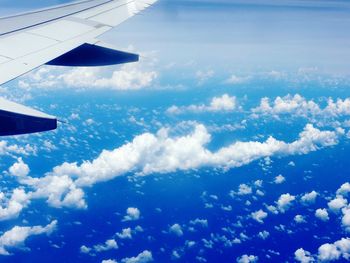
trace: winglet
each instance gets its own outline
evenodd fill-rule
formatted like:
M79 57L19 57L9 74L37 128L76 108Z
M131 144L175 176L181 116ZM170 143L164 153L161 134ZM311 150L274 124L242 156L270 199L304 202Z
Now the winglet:
M46 131L53 130L57 128L57 121L56 117L52 116L46 114L41 112L10 101L0 98L0 136L24 134Z
M47 65L66 66L73 66L77 67L81 66L85 67L90 66L101 66L121 64L139 61L139 55L117 50L105 45L101 44L94 44L86 43L78 47L47 63Z

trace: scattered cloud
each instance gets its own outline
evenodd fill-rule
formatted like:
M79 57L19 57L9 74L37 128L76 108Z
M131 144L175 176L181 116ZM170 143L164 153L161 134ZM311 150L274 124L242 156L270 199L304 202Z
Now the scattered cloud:
M319 194L315 191L312 191L312 192L304 194L301 198L301 202L304 204L314 204L318 195Z
M125 228L127 229L122 229L122 232L121 233L117 233L116 236L121 239L132 239L132 233L131 228Z
M125 215L123 220L126 221L135 221L139 219L140 218L140 214L141 214L139 209L138 208L130 207L126 209L126 215Z
M250 78L248 77L241 77L233 74L233 75L230 76L225 82L226 84L235 85L242 84L248 82Z
M276 184L280 184L284 183L286 179L285 178L285 177L280 174L281 175L276 176L274 182Z
M13 164L9 169L9 174L13 176L24 177L28 175L30 171L29 166L23 162L22 158L18 158L16 163Z
M289 209L292 204L292 203L295 199L295 196L291 195L288 192L287 194L283 194L281 195L276 203L279 210L283 213L287 210Z
M252 194L252 188L246 184L240 184L239 187L237 194L240 195L248 195Z
M214 112L228 112L233 111L238 107L237 105L237 101L236 97L232 96L227 95L229 94L225 94L220 97L213 97L210 102L209 105L203 105L205 104L197 105L181 106L179 107L174 105L169 108L165 111L169 114L181 114L189 112L192 113Z
M177 223L173 225L169 228L169 233L175 234L175 235L180 237L183 236L183 232L182 227L178 224Z
M317 209L315 213L316 218L317 218L323 221L328 221L329 219L329 215L326 209Z
M240 257L238 257L236 261L238 262L236 263L251 263L258 262L258 257L253 255L245 255L247 254L243 255Z
M331 211L335 212L335 213L340 211L341 209L347 205L347 200L342 197L344 196L338 196L332 200L328 202L328 206Z
M306 251L302 248L301 248L297 250L296 250L294 254L295 256L295 260L299 261L297 262L305 263L309 263L314 262L314 260L310 252Z
M151 262L153 261L153 257L151 252L147 250L145 250L137 256L136 257L126 258L122 259L122 262L125 263L146 263Z
M29 204L30 200L30 195L26 193L23 189L17 188L13 190L13 191L10 198L6 198L4 193L0 191L0 203L1 201L0 210L0 221L2 221L18 217L18 216L25 207Z
M268 215L267 213L260 209L261 210L259 210L255 212L251 213L251 217L256 221L262 224L263 223L265 222L263 221Z
M301 215L297 215L294 217L294 221L299 224L303 223L307 223L306 222L305 218Z
M0 255L10 255L12 254L8 251L14 248L19 248L23 246L27 238L31 236L45 234L49 235L50 234L56 229L57 221L52 221L51 223L44 227L43 226L23 227L16 226L14 227L10 230L4 233L0 236Z
M289 115L298 117L302 117L310 119L316 118L335 118L343 116L350 116L350 98L342 99L338 98L335 100L332 98L328 98L326 104L323 108L320 103L317 103L313 100L308 100L304 97L298 94L293 95L287 95L283 97L277 97L271 102L269 97L262 98L258 107L252 109L252 116L257 117L261 115L272 116L276 118L285 115Z

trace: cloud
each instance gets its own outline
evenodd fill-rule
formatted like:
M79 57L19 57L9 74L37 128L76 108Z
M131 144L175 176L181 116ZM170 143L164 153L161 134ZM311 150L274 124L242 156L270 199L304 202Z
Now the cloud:
M297 215L294 217L294 221L299 224L302 223L306 223L306 222L305 218L301 215Z
M256 114L270 115L277 116L283 114L291 114L299 116L305 116L319 114L321 111L318 105L313 101L308 101L303 97L298 94L294 95L295 96L288 95L284 97L278 97L270 104L270 99L266 97L261 99L260 105L256 108L252 109L252 112Z
M264 230L264 231L258 233L258 237L264 240L266 240L270 235L270 233L269 232Z
M328 221L329 219L329 215L326 209L317 209L315 213L316 218L317 218L323 221Z
M60 175L47 175L41 178L33 178L29 177L21 180L21 183L25 184L29 186L35 190L32 193L32 198L39 199L45 198L50 205L57 208L66 207L74 207L82 209L86 209L87 205L84 199L85 194L82 189L77 187L73 179L67 175L62 174Z
M286 181L285 177L280 174L279 176L278 174L277 178L276 176L274 182L276 184L281 184Z
M240 77L236 75L232 75L224 82L227 84L235 85L240 84L246 83L249 79L249 77Z
M256 221L262 224L263 223L265 222L263 221L268 215L267 213L260 209L261 210L259 210L255 212L251 213L251 217Z
M333 244L326 243L319 247L318 252L318 257L319 261L326 262L337 260L340 258L341 254L340 250L338 250L337 246Z
M117 263L117 261L115 260L109 259L107 260L102 260L102 262L100 263Z
M104 150L94 161L86 161L78 167L77 163L65 163L54 168L52 173L47 176L58 177L67 175L71 178L76 178L75 183L78 187L86 186L90 186L98 182L110 180L116 177L132 171L137 172L141 175L146 175L154 173L167 173L179 170L185 170L196 169L207 166L212 167L232 168L242 166L250 163L258 159L275 155L282 156L300 154L306 154L324 147L335 145L337 142L337 133L329 131L321 131L315 128L311 125L307 125L302 133L300 133L299 139L291 143L287 143L277 140L272 137L268 138L265 142L236 142L215 152L210 151L204 147L210 142L211 136L203 125L197 124L194 128L193 132L187 135L178 137L173 137L169 136L169 129L160 129L156 135L145 133L135 137L133 141L111 151Z
M292 203L295 199L295 196L291 195L288 192L287 194L283 194L281 195L276 203L277 203L277 206L280 211L280 212L284 213L285 211L289 209L292 204Z
M191 219L190 224L193 225L199 225L205 228L209 227L208 226L208 220L204 219L200 219L196 218L198 219L192 220Z
M350 238L343 238L333 243L326 243L322 245L318 248L317 261L320 262L326 262L335 261L339 260L344 259L344 261L348 261L350 258ZM316 261L315 260L311 255L311 253L300 248L295 253L295 259L305 263L312 262Z
M116 236L121 239L132 239L132 235L131 228L125 228L127 229L122 229L122 232L121 233L117 233Z
M338 189L336 193L337 195L341 195L345 197L347 196L350 191L350 183L348 182L345 183Z
M169 108L165 111L169 114L180 114L188 112L194 113L213 112L227 112L234 111L237 107L237 101L236 97L232 96L232 97L227 94L225 94L220 97L213 97L209 105L203 105L205 104L197 105L184 106L180 107L174 105Z
M20 177L24 177L28 175L30 171L29 166L23 162L22 158L18 158L16 163L13 164L9 169L10 176L11 175Z
M316 199L318 195L319 194L315 191L312 191L312 192L304 194L301 198L301 202L304 204L311 204L315 203Z
M50 172L41 177L34 178L29 176L17 178L17 180L29 190L31 199L46 199L48 204L56 208L67 207L86 209L87 205L84 198L85 194L83 189L100 182L108 181L131 172L138 176L144 176L157 173L166 173L211 167L229 169L246 165L256 160L267 157L279 157L305 154L326 147L332 146L338 143L338 134L333 131L322 131L308 124L300 134L298 139L293 142L289 143L270 137L264 142L253 141L243 142L237 141L213 152L206 147L211 140L211 135L203 124L193 124L193 130L187 134L178 136L170 135L171 130L167 128L160 129L156 134L146 133L136 136L132 141L112 150L105 150L95 159L91 161L85 161L81 164L74 163L64 163L56 167ZM130 209L130 218L138 218L137 211Z
M206 71L197 71L196 74L195 73L198 83L198 85L202 85L207 81L213 77L215 73L213 70L208 70Z
M123 220L126 221L134 221L139 219L140 217L140 210L138 208L130 207L126 209L126 215L125 215Z
M332 118L350 115L350 98L342 99L339 98L335 100L331 98L328 99L325 107L322 108L320 105L312 100L308 100L300 95L298 94L293 95L295 96L289 95L282 97L276 97L272 103L269 98L266 97L261 99L260 105L252 110L253 116L266 115L270 115L276 117L284 115L291 115L299 117L312 118L316 117L321 118Z
M113 249L118 249L118 247L117 243L114 239L110 239L106 241L105 244L99 244L94 246L94 250L97 252L107 251Z
M59 76L58 79L62 79L65 84L70 87L87 88L95 88L102 89L100 88L119 90L137 90L151 86L151 85L158 76L158 73L155 71L144 71L138 66L133 64L122 66L121 69L113 71L111 75L107 77L100 76L103 74L99 68L76 68L66 73Z
M348 233L349 231L350 233L350 207L348 206L342 209L343 216L342 219L342 225Z
M258 257L253 255L245 255L247 254L243 255L240 257L239 257L236 259L237 263L251 263L256 262L258 261Z
M302 248L301 248L297 250L296 250L294 254L295 256L295 260L297 260L299 262L303 263L307 263L314 262L314 261L313 257L312 257L310 252L306 251Z
M173 225L169 228L169 233L175 234L175 235L179 237L183 236L183 232L182 227L178 224L177 223Z
M18 144L9 145L7 141L2 141L4 140L0 141L0 155L4 155L19 154L28 156L31 155L35 155L37 151L37 149L28 144L22 147L17 145Z
M80 252L85 254L89 254L92 253L92 254L90 255L95 255L94 253L96 253L112 250L118 249L118 245L116 241L113 239L107 239L103 244L99 244L95 245L92 247L90 247L83 245L80 247ZM93 253L91 252L95 252Z
M145 250L137 256L135 257L130 258L126 258L122 259L122 262L125 263L146 263L151 262L153 261L153 257L151 252L147 250Z
M26 194L24 190L19 188L15 188L17 189L14 189L10 198L6 200L4 192L0 192L0 200L1 204L6 206L0 206L0 221L6 220L18 217L18 216L25 207L29 204L30 200L30 195Z
M252 188L249 186L245 184L240 184L239 187L237 194L240 195L248 195L252 194Z
M24 243L27 238L34 235L48 234L49 235L56 229L57 221L55 220L51 222L51 223L44 227L40 226L26 227L22 227L16 226L11 229L0 236L0 254L3 255L10 255L9 249L16 248L23 246Z
M29 74L19 82L19 86L25 89L32 87L48 88L57 87L64 87L84 89L100 89L123 90L138 90L151 87L158 77L158 72L154 69L153 60L142 60L138 63L126 64L122 66L118 66L118 69L112 70L111 69L116 67L107 67L103 68L91 67L85 67L75 68L68 70L63 70L59 67L43 67L36 71Z
M347 205L347 200L342 197L344 196L337 196L336 198L328 202L328 206L331 211L335 212L335 213L340 211L340 209L341 209Z

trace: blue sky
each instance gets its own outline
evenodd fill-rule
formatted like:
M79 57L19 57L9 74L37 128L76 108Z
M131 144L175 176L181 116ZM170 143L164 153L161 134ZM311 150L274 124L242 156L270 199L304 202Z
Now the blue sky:
M141 53L141 61L135 64L98 68L78 68L43 67L1 87L2 96L54 115L65 122L56 131L34 135L0 138L1 191L0 198L0 262L99 262L103 263L190 262L343 262L350 259L350 208L348 201L350 190L348 161L350 130L349 35L349 1L163 1L103 36L103 40L122 49ZM60 1L1 1L3 14L64 3Z

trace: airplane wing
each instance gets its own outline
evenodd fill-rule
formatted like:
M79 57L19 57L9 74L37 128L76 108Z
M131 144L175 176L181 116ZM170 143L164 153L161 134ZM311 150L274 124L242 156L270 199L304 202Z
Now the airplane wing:
M42 65L77 66L99 66L125 63L138 61L138 55L116 50L98 40L98 37L156 2L158 0L87 0L81 1L8 17L0 18L0 85L16 78ZM0 99L0 135L8 135L21 134L51 130L57 128L57 118L15 103Z

